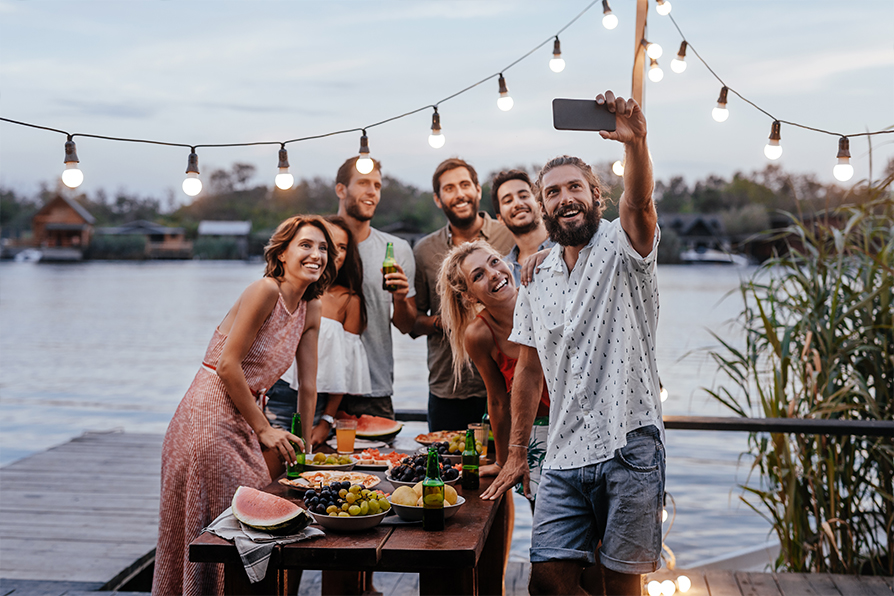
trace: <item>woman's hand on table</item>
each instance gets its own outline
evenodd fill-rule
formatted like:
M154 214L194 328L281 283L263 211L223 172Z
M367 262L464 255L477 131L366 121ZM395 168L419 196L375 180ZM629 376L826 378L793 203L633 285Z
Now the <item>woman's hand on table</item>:
M514 450L510 450L510 455L494 481L481 495L481 499L495 500L505 492L513 488L518 482L522 483L525 497L529 497L530 493L529 478L529 469L527 463L527 454L526 450ZM517 451L521 455L516 455L515 451Z
M293 444L297 445L302 452L305 451L303 440L289 432L272 426L268 426L258 434L259 441L263 449L273 451L279 454L280 459L288 465L293 465L297 463L297 460Z

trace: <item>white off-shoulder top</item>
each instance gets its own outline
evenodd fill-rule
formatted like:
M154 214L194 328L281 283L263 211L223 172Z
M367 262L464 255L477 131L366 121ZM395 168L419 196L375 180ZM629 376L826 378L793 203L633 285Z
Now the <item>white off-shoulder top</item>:
M318 393L326 393L360 395L370 393L372 389L367 354L359 335L345 331L341 323L335 320L322 317L318 341L318 363L316 387ZM298 384L296 364L293 360L291 368L281 377L289 383L290 387L297 390Z

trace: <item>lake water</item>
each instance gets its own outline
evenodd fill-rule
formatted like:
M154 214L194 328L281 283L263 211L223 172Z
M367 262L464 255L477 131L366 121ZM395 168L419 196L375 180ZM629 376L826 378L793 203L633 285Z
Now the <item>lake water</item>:
M259 263L189 261L185 262L95 262L65 265L0 262L0 466L67 441L87 430L123 429L128 432L163 433L176 407L195 374L212 331L244 288L263 274ZM768 540L769 525L740 501L738 484L747 478L749 458L738 459L746 449L746 434L668 430L667 489L676 503L676 518L666 540L681 567ZM739 297L723 298L753 269L718 266L660 266L661 310L658 339L658 360L662 380L670 395L663 412L669 415L730 415L700 388L714 384L715 369L701 348L715 344L708 329L736 339L726 324L739 312ZM425 409L427 397L426 342L395 333L395 409ZM530 517L526 503L519 497L512 559L526 559L530 533Z

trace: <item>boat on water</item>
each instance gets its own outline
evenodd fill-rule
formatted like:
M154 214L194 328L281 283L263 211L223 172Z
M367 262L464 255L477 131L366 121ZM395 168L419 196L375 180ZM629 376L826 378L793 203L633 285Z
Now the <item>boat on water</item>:
M723 264L744 266L752 264L747 256L713 248L699 247L680 252L680 260L684 263Z
M39 262L43 255L41 251L37 249L32 248L28 248L20 251L13 257L15 262Z

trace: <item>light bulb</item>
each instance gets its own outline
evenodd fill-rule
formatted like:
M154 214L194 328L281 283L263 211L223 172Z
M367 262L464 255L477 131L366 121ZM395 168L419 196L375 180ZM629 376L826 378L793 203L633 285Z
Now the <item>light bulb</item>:
M279 173L275 177L275 184L278 188L282 190L286 190L291 189L294 184L294 176L288 172L288 168L281 168Z
M194 150L189 155L188 160L188 164L186 172L187 176L182 183L182 190L189 196L196 196L202 191L202 183L199 178L198 157Z
M84 178L83 173L78 167L77 162L70 162L65 164L66 168L63 172L61 178L63 183L70 188L76 188L82 184Z
M197 173L188 173L182 184L183 191L189 196L193 197L199 194L202 189L202 183Z
M83 181L83 174L78 166L79 160L76 151L76 143L69 137L64 146L65 152L65 156L64 160L65 168L61 176L62 182L70 188L77 188Z
M728 89L726 86L722 86L716 107L712 111L712 117L717 122L723 122L727 120L729 116L729 112L726 106L727 105Z
M665 580L661 582L661 592L662 596L672 596L676 591L676 587L673 581L669 580Z
M609 5L608 0L602 0L604 16L602 22L603 26L608 30L612 30L616 28L618 24L618 18L612 12Z
M620 160L616 160L612 165L612 172L619 177L624 175L624 171L625 167L623 162Z
M677 586L680 592L686 593L691 587L691 581L686 575L682 575L677 577Z
M553 72L558 73L564 70L565 66L565 61L562 59L561 54L560 42L557 36L554 41L553 57L549 63L549 67Z
M838 180L842 182L848 181L853 177L854 169L850 163L849 140L847 137L841 137L839 141L838 162L833 168L833 176Z
M648 582L647 589L649 596L660 596L662 592L661 591L661 583L657 581L653 580Z
M781 126L780 121L774 121L771 127L771 132L768 143L764 149L764 154L768 159L775 160L781 157L783 150L780 144L781 138L780 130Z
M661 385L659 394L661 402L665 402L668 398L668 392L666 388L662 386Z
M433 148L437 149L443 147L446 141L444 135L440 133L429 135L428 139L429 145Z
M646 50L648 56L653 59L657 59L661 57L663 53L661 46L656 43L648 43Z
M283 145L279 152L279 158L278 169L279 173L275 177L275 183L276 187L282 190L287 190L293 187L294 181L294 177L289 172L289 164L287 151Z
M359 152L360 156L356 162L355 167L360 174L368 174L375 168L375 163L370 155L368 140L365 129L362 129L361 142Z
M656 11L659 15L664 16L668 15L671 11L672 7L670 2L667 0L656 0Z
M433 148L437 149L443 147L446 141L444 136L441 131L440 124L440 117L436 107L433 112L432 119L431 133L428 138L429 145Z
M374 161L369 157L362 157L357 160L356 164L356 168L359 173L363 174L367 174L371 172L374 167Z
M500 110L505 111L510 111L514 104L513 99L508 94L508 89L506 85L505 80L502 74L500 74L498 84L499 82L499 97L497 101L497 104Z
M662 511L662 523L666 522L668 518L668 514L667 510L663 508Z
M662 70L659 66L657 60L653 58L651 62L648 75L650 80L655 83L660 82L663 78L664 74Z
M687 64L685 61L685 57L687 45L688 45L686 41L682 41L681 45L677 55L671 62L671 68L675 73L680 74L686 70Z

